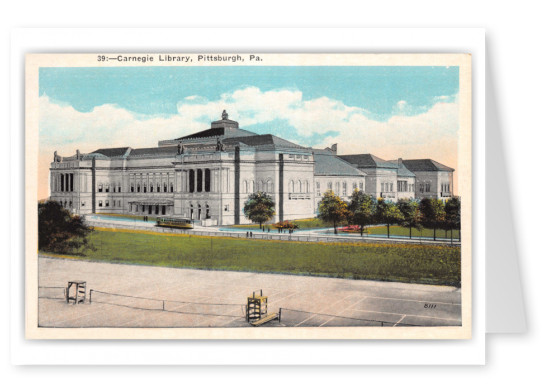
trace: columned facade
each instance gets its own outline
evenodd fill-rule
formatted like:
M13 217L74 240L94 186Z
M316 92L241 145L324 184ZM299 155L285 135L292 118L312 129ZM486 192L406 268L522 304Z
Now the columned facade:
M452 182L453 169L432 161L403 161L391 162L369 155L338 156L336 146L322 150L303 147L270 134L259 135L240 128L237 122L228 119L226 113L221 120L212 122L209 129L176 139L159 141L158 147L136 149L128 147L99 149L90 153L81 153L77 150L75 155L66 157L55 154L50 170L50 198L59 202L71 212L80 214L99 213L120 215L171 216L193 219L200 225L226 225L250 223L244 214L243 207L251 194L260 191L267 193L276 203L274 222L314 217L324 192L331 190L345 200L349 199L353 191L357 188L375 196L393 200L417 196L419 191L430 192L439 197L450 197L453 193Z

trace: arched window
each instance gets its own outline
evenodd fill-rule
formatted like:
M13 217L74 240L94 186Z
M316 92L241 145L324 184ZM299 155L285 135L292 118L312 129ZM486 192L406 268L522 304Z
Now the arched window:
M136 188L136 192L138 192L139 194L141 187L141 186L139 182L138 181ZM107 192L107 189L106 190Z
M110 186L108 182L105 186L105 192L109 192L110 188Z
M332 182L328 182L328 185L327 186L328 190L332 190Z
M120 193L122 189L121 184L119 181L118 186L118 192Z
M171 193L174 192L174 187L172 181L170 184L170 191Z
M205 192L210 192L211 190L211 170L207 168L206 170L205 168Z
M163 182L163 190L165 193L169 191L168 190L167 183L165 182Z
M192 193L194 192L195 186L195 172L194 170L190 170L189 173L189 192ZM193 205L190 206L193 208Z
M103 184L100 183L98 186L98 192L103 192ZM62 192L63 190L63 180L62 182Z
M157 192L161 192L161 185L160 181L157 181L156 185L157 189Z
M194 213L194 205L192 204L190 204L190 219L193 219L194 215L193 217Z
M302 187L303 185L301 180L299 180L298 183L298 192L301 193L303 192L303 188Z
M273 188L273 183L271 179L269 177L266 182L266 185L267 191L272 193L274 191Z
M146 193L147 191L147 183L145 182L143 182L143 192Z
M306 193L309 193L310 192L309 187L309 181L307 181L309 180L305 181L305 189L304 189Z
M249 193L248 187L248 183L245 179L243 182L243 192L245 193Z
M209 204L206 204L206 214L205 218L208 219L210 219L211 215L210 217L210 208Z
M203 190L203 173L202 169L197 169L197 192L202 192Z
M294 193L295 191L295 185L293 180L292 179L289 183L289 192Z

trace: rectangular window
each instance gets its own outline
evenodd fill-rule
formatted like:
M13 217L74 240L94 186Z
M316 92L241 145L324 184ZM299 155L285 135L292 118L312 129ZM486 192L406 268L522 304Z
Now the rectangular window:
M109 207L109 200L106 200L105 202L105 206L108 207Z
M390 183L390 192L394 191L393 190L393 183Z
M109 192L109 187L110 187L108 183L105 187L105 191L106 193Z
M360 182L359 187L360 190L363 191L363 182Z
M134 185L132 184L130 188L130 192L134 192Z
M426 192L430 192L430 184L427 183L425 186L425 190Z
M342 195L345 196L347 195L347 183L345 182L343 182L343 190Z
M98 206L101 207L103 206L103 204L101 200L100 199Z
M321 193L320 182L316 182L316 194L317 196L321 196Z
M103 184L99 184L98 191L99 192L103 192Z

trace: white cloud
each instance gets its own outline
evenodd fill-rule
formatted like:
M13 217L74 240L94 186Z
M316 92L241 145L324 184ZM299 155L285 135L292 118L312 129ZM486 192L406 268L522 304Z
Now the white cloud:
M368 109L346 105L340 101L326 97L304 100L302 92L297 90L272 90L263 92L256 87L248 87L230 93L222 94L218 100L211 101L199 96L191 96L178 103L178 113L170 116L148 116L137 114L111 104L95 107L93 111L86 113L80 112L69 106L52 102L46 95L40 98L40 138L41 147L51 148L66 145L73 152L77 148L86 153L91 148L110 146L125 146L140 147L156 145L157 140L174 138L208 128L209 123L205 123L205 118L218 119L222 110L226 108L231 118L240 122L241 127L254 131L254 125L276 120L285 120L296 129L296 139L333 131L339 134L319 141L319 147L339 142L340 150L345 153L366 152L389 146L422 145L457 134L458 126L458 105L455 99L439 99L428 111L415 115L404 115L401 110L386 121L373 120ZM396 106L402 110L409 104L405 101L399 101Z

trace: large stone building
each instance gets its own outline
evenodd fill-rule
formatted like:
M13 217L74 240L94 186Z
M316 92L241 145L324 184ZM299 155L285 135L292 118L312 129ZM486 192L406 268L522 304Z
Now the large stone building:
M356 187L374 196L391 200L428 197L447 198L453 195L453 169L429 159L386 161L370 154L338 156L336 144L323 150L304 147L270 134L260 135L240 128L238 123L229 119L225 111L221 120L212 122L210 128L184 137L159 141L157 148L135 148L128 147L104 148L88 153L81 153L77 150L75 155L66 158L55 154L50 170L50 198L77 214L106 213L177 216L199 221L204 225L229 225L249 222L244 215L243 208L249 194L259 190L268 193L276 203L275 221L314 217L324 192L330 189L347 201Z

